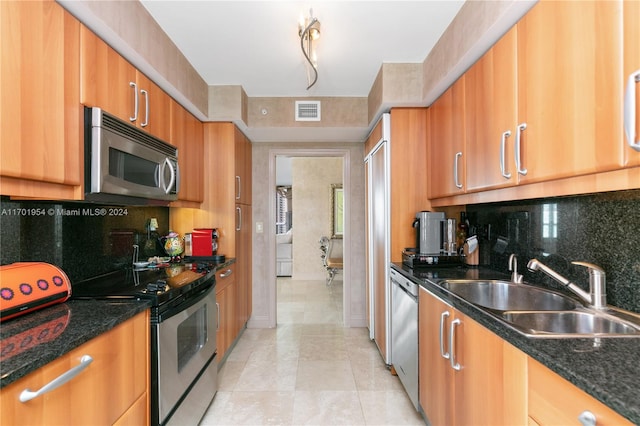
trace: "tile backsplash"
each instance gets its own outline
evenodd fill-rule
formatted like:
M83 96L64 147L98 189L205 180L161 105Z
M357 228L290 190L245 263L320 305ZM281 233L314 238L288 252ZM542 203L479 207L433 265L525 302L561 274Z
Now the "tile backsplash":
M156 238L168 234L169 214L169 207L117 207L83 203L62 202L35 202L31 201L17 202L1 198L0 203L0 264L4 265L21 261L41 261L57 265L65 271L72 283L131 265L134 244L140 245L140 258L156 255L165 255ZM149 218L157 218L158 228L154 236L148 229Z
M585 268L573 265L571 261L584 261L596 264L605 270L607 281L607 302L612 305L640 313L640 190L633 190L589 195L473 205L466 206L470 222L480 237L480 263L507 273L508 256L512 253L517 254L519 272L524 275L525 281L542 283L557 289L562 287L541 273L527 271L526 264L532 258L536 258L588 291L588 276Z

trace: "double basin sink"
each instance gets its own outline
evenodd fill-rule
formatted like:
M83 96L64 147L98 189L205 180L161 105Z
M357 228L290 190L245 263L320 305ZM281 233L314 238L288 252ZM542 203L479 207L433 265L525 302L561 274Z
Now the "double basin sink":
M576 337L640 337L640 316L635 314L611 307L604 309L591 309L573 298L554 291L528 285L499 280L448 280L439 283L445 290L487 311L508 326L529 337L559 338Z

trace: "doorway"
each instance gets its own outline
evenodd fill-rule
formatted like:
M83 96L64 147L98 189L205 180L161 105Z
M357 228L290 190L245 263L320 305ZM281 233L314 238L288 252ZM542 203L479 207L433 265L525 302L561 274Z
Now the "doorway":
M306 324L326 324L343 325L343 275L340 271L329 284L327 270L323 263L320 241L323 237L331 242L332 258L342 257L343 247L343 195L344 159L339 156L302 156L276 155L276 220L274 229L276 241L276 279L277 325Z
M275 224L277 220L276 215L276 160L278 156L285 156L295 158L316 158L321 157L342 159L342 184L346 189L350 188L350 154L349 149L336 148L284 149L269 149L269 190L268 223ZM268 327L277 327L278 308L276 262L276 236L274 227L266 227L270 230L266 236L266 268L266 288L268 295ZM350 283L348 279L350 270L349 257L351 240L350 235L350 225L347 219L343 225L343 238L344 266L342 275L343 279L341 315L343 325L348 327L350 315ZM310 261L315 261L318 268L322 271L322 264L320 256L319 240L322 235L318 235L312 240L307 239L307 241L302 249L303 256L308 257ZM345 189L344 198L343 213L345 218L349 217L350 202L349 191ZM294 200L293 233L296 229L295 206ZM295 278L296 270L295 263L293 273ZM299 278L305 279L310 278L303 275ZM324 286L324 280L319 282Z

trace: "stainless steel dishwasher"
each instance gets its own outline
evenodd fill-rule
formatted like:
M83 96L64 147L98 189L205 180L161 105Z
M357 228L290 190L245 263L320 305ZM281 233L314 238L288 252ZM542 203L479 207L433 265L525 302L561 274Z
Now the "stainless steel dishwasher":
M419 411L418 382L418 285L403 276L391 267L390 271L392 308L391 325L391 359L398 376L415 408Z

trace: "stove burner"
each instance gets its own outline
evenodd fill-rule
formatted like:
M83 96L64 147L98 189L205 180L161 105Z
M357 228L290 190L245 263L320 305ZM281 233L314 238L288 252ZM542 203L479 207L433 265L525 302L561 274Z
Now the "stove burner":
M152 283L148 283L146 287L147 292L152 293L158 293L166 291L167 284L165 280L157 280L156 282Z
M171 264L167 267L151 268L140 270L128 268L113 272L77 283L73 287L72 298L78 299L95 298L140 298L150 300L153 306L160 306L183 298L189 294L198 292L201 285L209 285L215 276L215 264L205 262L191 263Z

